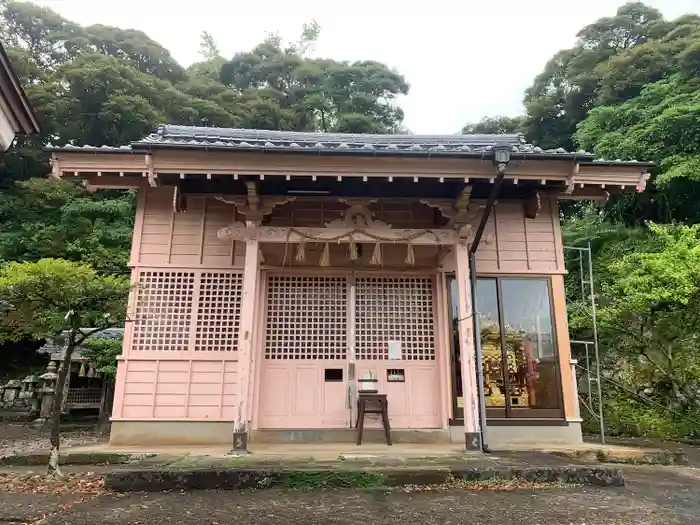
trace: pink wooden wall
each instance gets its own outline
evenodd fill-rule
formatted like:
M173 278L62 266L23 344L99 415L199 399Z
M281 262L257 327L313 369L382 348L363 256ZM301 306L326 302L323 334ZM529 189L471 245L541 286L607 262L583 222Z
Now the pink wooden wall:
M127 324L123 354L118 369L113 418L130 420L175 419L232 421L234 417L237 387L237 358L236 343L244 246L217 238L217 230L235 219L234 207L210 198L189 197L187 212L176 214L172 211L173 188L148 188L140 193L131 257L133 279L142 285L131 293L129 305L130 317L135 320Z
M231 242L223 242L216 237L218 229L229 224L235 220L235 207L214 199L196 196L187 198L187 211L183 213L172 213L173 190L169 187L143 189L139 201L136 225L133 241L132 266L154 266L158 267L177 266L192 268L202 267L220 268L243 267L244 247Z
M132 251L133 278L145 285L132 292L128 310L137 320L126 325L124 352L118 369L113 418L131 420L172 419L232 421L235 407L237 352L231 341L237 340L237 306L245 248L241 243L219 240L216 230L236 220L235 208L211 197L195 196L187 198L187 212L174 214L172 187L142 189L139 199ZM563 257L555 199L543 198L541 211L536 219L525 219L521 202L500 201L485 231L493 242L481 245L477 255L479 273L564 273ZM299 198L295 202L275 209L269 224L317 226L341 217L346 205L336 202ZM414 202L386 199L372 205L376 218L399 228L438 227L445 222L436 210ZM434 395L441 389L440 401L431 400L428 406L403 407L395 404L394 411L400 426L411 426L415 417L433 421L439 409L443 416L448 412L448 363L442 361L443 343L436 355L440 363L439 378L431 374ZM452 262L449 255L443 263L443 271L450 271ZM383 378L389 362L374 370ZM401 383L385 386L394 390L405 388ZM257 349L262 346L265 336L258 335ZM262 299L258 307L264 311L265 305ZM226 318L223 329L219 315ZM393 397L402 398L398 390ZM443 332L439 323L435 330ZM424 373L417 369L409 373ZM226 337L219 337L224 329ZM334 412L341 414L340 406Z
M499 201L495 207L485 229L485 235L476 253L477 269L478 274L561 274L565 273L563 249L556 197L544 197L541 201L541 209L533 220L525 217L522 201ZM444 271L454 271L454 258L448 255L443 264Z

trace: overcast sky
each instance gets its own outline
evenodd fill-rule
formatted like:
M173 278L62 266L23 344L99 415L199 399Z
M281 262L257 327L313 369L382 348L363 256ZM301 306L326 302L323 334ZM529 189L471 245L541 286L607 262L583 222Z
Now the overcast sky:
M488 115L516 115L522 112L523 92L555 52L574 43L576 33L585 25L603 16L611 16L625 0L415 0L354 0L350 2L327 0L102 0L38 0L38 4L50 7L65 17L84 25L98 23L142 30L171 51L174 57L185 67L198 59L200 33L205 30L212 34L225 56L252 48L270 32L278 32L284 40L297 40L303 23L314 19L321 25L321 34L314 55L342 60L372 59L382 61L405 75L411 86L409 94L400 101L406 115L405 124L414 133L451 133L459 131L464 124ZM689 12L700 13L700 0L647 0L647 4L661 9L668 19Z

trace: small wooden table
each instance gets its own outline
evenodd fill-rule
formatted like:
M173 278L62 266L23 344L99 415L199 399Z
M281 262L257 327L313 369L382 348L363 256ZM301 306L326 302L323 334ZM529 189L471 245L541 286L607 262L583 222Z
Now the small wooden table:
M357 431L357 446L361 445L363 436L364 420L366 414L381 414L385 437L387 445L392 446L390 431L390 427L388 415L388 403L386 394L370 393L359 393L358 397L357 406L358 413L356 425Z

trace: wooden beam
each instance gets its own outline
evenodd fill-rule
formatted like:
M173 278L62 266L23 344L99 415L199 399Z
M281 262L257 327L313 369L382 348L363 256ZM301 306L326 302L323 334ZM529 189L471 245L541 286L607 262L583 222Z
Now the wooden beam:
M254 239L262 243L298 243L303 240L307 242L326 242L349 243L351 235L354 242L359 243L406 243L410 242L415 245L453 245L459 239L464 237L465 232L452 229L409 229L369 228L362 230L355 230L347 228L270 227L266 226L251 227L241 222L237 222L231 225L218 230L217 235L222 240L229 241L233 240L242 241Z

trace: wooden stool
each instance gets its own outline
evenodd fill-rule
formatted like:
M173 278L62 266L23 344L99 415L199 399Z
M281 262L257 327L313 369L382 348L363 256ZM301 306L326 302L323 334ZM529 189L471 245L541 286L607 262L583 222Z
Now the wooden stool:
M390 431L390 427L388 415L388 403L386 394L368 393L359 393L357 404L358 413L356 425L358 433L357 436L357 446L362 444L363 431L365 414L381 414L385 437L387 445L392 446Z

